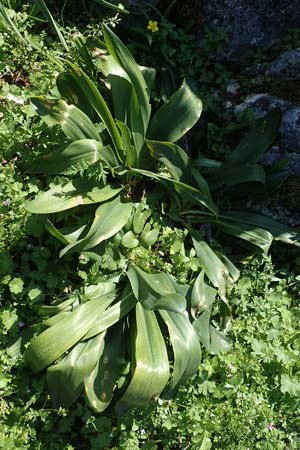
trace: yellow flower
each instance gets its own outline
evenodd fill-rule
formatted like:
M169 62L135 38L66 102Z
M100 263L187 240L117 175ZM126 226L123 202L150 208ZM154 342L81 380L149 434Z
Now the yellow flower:
M150 19L147 27L148 31L149 30L153 32L153 33L159 31L158 24L158 22L156 21L152 21Z

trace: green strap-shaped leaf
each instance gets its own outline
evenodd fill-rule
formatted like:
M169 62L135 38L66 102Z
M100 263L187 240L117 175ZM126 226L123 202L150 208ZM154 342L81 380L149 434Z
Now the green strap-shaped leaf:
M78 108L82 111L91 119L92 123L96 123L99 119L97 114L94 109L86 99L84 92L80 88L77 82L73 77L72 73L64 71L59 74L56 80L56 85L61 96L68 104L72 104Z
M125 355L124 337L123 324L119 322L107 332L104 342L104 350L98 363L90 374L84 379L85 394L90 405L95 412L103 412L112 400L114 390L122 368L121 360Z
M191 376L196 373L200 365L201 359L201 350L198 337L193 327L185 315L167 311L160 311L159 312L168 329L173 350L174 356L174 365L172 377L171 390L175 389L178 385Z
M194 204L203 206L210 210L213 214L218 215L218 209L210 197L207 196L206 193L202 193L197 189L189 185L173 179L145 170L134 168L129 169L129 173L142 175L156 180L160 182L166 186L187 199Z
M72 249L72 251L76 251L80 252L92 248L111 237L123 228L127 221L132 211L132 203L126 203L122 202L120 196L119 196L114 199L99 206L96 211L94 220L87 235L83 238L79 240L74 244L71 244L66 247L60 252L60 256L62 256Z
M119 165L110 147L104 147L103 144L98 141L90 139L84 139L82 140L75 141L65 148L56 150L51 153L36 159L27 170L27 172L32 173L55 174L71 174L79 170L83 169L99 160L103 160L111 167Z
M141 164L143 158L140 154L144 146L145 136L149 121L151 110L151 106L149 102L149 95L146 82L140 68L128 50L120 40L105 24L103 27L103 33L106 45L108 50L115 61L125 72L132 86L129 105L129 118L130 126L138 158L139 165Z
M45 192L39 192L33 200L26 202L25 207L26 210L32 213L39 214L48 214L65 210L83 205L104 202L118 195L123 188L112 188L110 185L100 188L92 182L81 179L75 180L75 179L64 184L50 185L50 189Z
M193 322L193 325L197 333L199 338L202 343L210 353L215 354L222 352L228 352L231 348L231 344L223 331L217 330L214 326L210 324L211 314L211 310L203 312L198 319Z
M227 211L229 212L224 212L219 216L231 222L241 222L245 224L251 225L254 227L261 228L270 232L273 236L274 240L278 240L291 245L300 246L300 236L298 231L278 222L271 218L262 214L246 211Z
M119 159L121 158L119 153L122 147L121 138L118 129L109 109L105 101L96 86L93 82L81 69L70 62L66 61L66 65L67 65L74 80L77 84L79 88L85 96L86 100L95 111L99 117L106 127L111 137L113 144L114 148Z
M89 339L94 336L109 328L125 316L134 308L137 302L131 290L126 289L124 293L119 297L119 301L101 314L97 319L91 328L84 337L83 339Z
M178 141L182 137L194 126L199 119L202 111L202 103L200 99L189 86L185 80L182 85L170 98L165 104L163 104L150 121L147 133L147 138L151 140L174 142Z
M247 224L239 222L229 222L221 221L221 231L249 242L254 245L262 249L266 253L267 253L273 241L273 237L271 233L263 229Z
M39 371L50 365L83 338L92 327L98 318L113 301L115 295L105 295L99 298L97 297L79 306L72 313L65 313L64 317L52 326L33 339L25 352L24 356L26 361L34 372Z
M86 227L86 225L83 226L70 233L66 234L64 234L54 226L52 222L51 222L48 218L45 224L45 227L50 234L51 234L65 245L67 245L76 242L79 238L80 236L83 232Z
M273 239L289 244L300 247L300 233L294 229L282 224L271 218L265 215L244 210L238 211L222 211L216 219L209 211L202 211L195 209L183 211L182 216L188 216L192 222L201 223L210 223L218 225L222 228L223 219L232 223L236 222L251 225L255 228L260 228L270 232L273 236Z
M140 155L144 147L145 141L145 133L143 119L142 115L140 113L140 109L139 100L135 90L132 90L130 98L129 117L130 127L136 151L138 156L137 158L138 162L137 166L140 167L143 163L143 156Z
M101 48L101 52L100 56L96 61L97 67L102 74L106 77L110 75L114 75L125 79L129 82L130 82L130 78L121 66L114 58L112 55L108 54L108 52L105 43L101 41L102 42L98 42L98 47ZM103 45L100 44L102 43Z
M221 260L217 256L208 244L203 240L198 240L193 237L193 244L198 258L202 266L205 273L213 285L219 289L219 293L221 298L225 298L226 294L227 287L229 279L229 274L228 270Z
M147 141L146 143L148 147L152 157L161 162L169 171L172 176L175 180L185 182L183 183L188 183L192 181L191 170L191 165L190 160L186 152L181 148L175 144L169 142Z
M149 97L152 89L153 88L156 76L156 69L151 67L139 66L140 68L146 83Z
M191 170L191 172L198 186L199 190L205 194L208 198L212 199L209 183L206 180L202 175L200 172L200 170L194 167L192 167Z
M220 252L218 254L219 257L227 268L227 269L229 273L229 277L231 284L235 283L239 278L240 276L240 272L237 268L232 262L224 253Z
M134 406L142 406L159 396L167 384L169 377L169 365L167 352L163 336L158 324L155 313L144 309L140 303L136 304L136 333L132 340L134 360L135 365L131 381L124 395L118 403L117 407L120 412Z
M62 360L48 368L47 373L47 380L52 402L55 408L62 406L68 406L75 401L82 391L84 379L91 373L100 357L104 347L104 341L103 341L105 333L103 333L86 342L79 342Z
M126 166L131 167L135 167L137 163L137 154L135 146L133 145L131 132L126 124L118 120L116 120L119 130L120 130L123 147L123 150L125 161Z
M73 308L76 303L78 303L78 299L75 297L71 298L69 298L61 303L57 305L41 305L38 310L39 315L43 316L47 316L64 312L70 312Z
M256 163L264 152L268 149L275 139L279 130L282 118L281 112L279 108L274 108L254 127L225 160L220 170L221 177L222 175L222 169L226 167L230 167L238 165L242 165L248 163Z
M246 164L241 165L226 167L216 173L212 178L209 183L209 185L212 190L220 188L225 185L228 186L235 186L244 183L259 183L265 186L266 178L264 169L260 166L256 164Z
M110 74L107 79L110 85L112 97L114 108L114 115L116 119L125 123L128 118L128 112L130 101L132 86L130 82L126 78L122 77L112 74Z
M73 141L84 139L93 139L101 142L100 137L95 127L89 117L82 111L73 105L68 105L64 100L48 99L45 97L34 97L30 99L36 108L38 113L41 117L49 126L56 125L60 125L65 134Z
M168 274L163 272L155 274L148 274L141 269L134 265L131 265L128 270L127 273L135 298L142 304L144 308L148 310L161 309L177 312L184 312L186 308L186 300L184 296L176 291L175 287Z
M115 292L116 288L115 283L110 280L104 282L100 282L95 285L86 285L83 292L79 295L74 296L68 299L69 302L71 302L72 308L63 308L63 307L66 302L63 302L57 306L58 311L55 311L55 308L48 306L48 308L53 308L53 312L55 315L43 321L42 324L45 328L51 327L59 322L65 317L70 317L73 311L82 304L92 300L97 300L102 301L102 297L106 296L105 297L105 301L107 300L114 299L116 295ZM60 312L62 307L62 312Z
M196 317L197 315L210 308L217 294L217 290L208 285L204 280L205 271L202 270L195 281L192 291L191 296L191 307L193 316Z
M194 284L191 296L191 311L194 318L196 319L193 323L194 328L196 331L200 340L209 351L213 353L218 353L221 351L226 351L230 349L230 344L223 332L216 330L210 323L213 302L216 296L217 291L206 283L204 280L205 271L203 269L198 276ZM221 304L221 311L225 310L226 314L223 321L225 325L226 323L225 319L228 319L228 315L230 311L225 298ZM229 266L231 275L236 277L236 270L232 263ZM228 261L226 257L226 263Z

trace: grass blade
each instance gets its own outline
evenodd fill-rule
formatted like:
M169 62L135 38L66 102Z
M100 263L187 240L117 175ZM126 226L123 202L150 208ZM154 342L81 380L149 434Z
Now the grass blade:
M58 25L51 14L44 1L42 0L35 0L35 2L40 10L44 15L47 20L51 23L53 29L58 37L66 52L69 52L69 48L62 34Z

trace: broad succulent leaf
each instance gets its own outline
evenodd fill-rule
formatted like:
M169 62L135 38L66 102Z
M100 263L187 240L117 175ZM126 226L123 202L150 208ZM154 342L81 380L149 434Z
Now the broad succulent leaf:
M85 237L79 240L75 244L70 244L60 252L60 256L62 256L71 250L80 252L84 250L88 250L98 245L102 242L113 236L124 227L132 211L132 202L122 202L120 196L119 196L114 199L103 204L98 207L95 213L95 217L89 231Z
M101 142L91 139L84 139L75 141L63 149L59 149L55 150L51 153L36 159L26 171L30 173L59 174L72 174L82 169L84 169L100 160L110 167L116 167L118 163L113 152L109 146L104 147Z
M125 393L118 403L118 408L121 413L129 408L135 406L142 406L159 396L167 384L169 377L169 364L166 345L155 314L153 311L145 310L141 303L137 303L135 322L136 332L133 333L134 322L132 320L130 324L132 334L132 345L134 349L133 353L134 357L133 361L134 365L132 377L129 385Z
M53 405L57 408L61 406L68 406L75 401L82 391L85 378L92 372L103 350L104 344L104 337L105 333L103 333L86 342L79 342L62 360L48 368L47 373L47 381Z
M182 137L194 126L199 119L202 111L202 103L199 97L194 92L185 80L182 85L155 114L150 121L147 133L147 138L150 140L177 142Z
M84 139L93 139L101 142L100 136L90 118L82 111L74 105L70 105L63 100L59 99L51 99L44 97L32 97L31 100L40 116L49 126L56 125L60 125L65 134L73 141Z
M116 196L121 192L122 188L114 188L109 185L99 187L99 183L96 184L93 182L82 179L75 179L64 184L53 184L48 191L38 193L33 200L26 202L25 207L27 211L37 214L48 214L57 212L84 205L104 202Z
M198 337L188 318L183 314L164 310L160 310L159 312L169 331L171 344L173 349L174 357L174 364L171 383L169 395L181 383L191 376L195 374L199 368L201 360L201 350Z
M141 269L134 265L131 265L128 270L127 273L135 298L142 304L145 309L150 310L162 309L175 312L184 312L186 308L186 300L184 296L176 291L174 284L171 280L169 275L163 272L155 274L148 274Z

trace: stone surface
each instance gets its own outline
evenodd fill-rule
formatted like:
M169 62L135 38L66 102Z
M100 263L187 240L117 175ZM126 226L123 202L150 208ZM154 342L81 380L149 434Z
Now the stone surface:
M282 149L292 152L300 153L300 105L295 105L291 103L270 95L268 94L252 94L242 103L234 108L236 112L242 112L248 109L251 109L256 117L263 117L268 111L274 107L280 107L283 115L281 128L282 138L279 144Z
M266 71L266 75L274 77L281 76L286 78L290 78L299 77L300 71L300 48L295 50L287 51L281 54L270 66Z
M285 169L290 176L294 176L299 177L300 175L300 154L293 152L288 152L277 146L273 146L269 151L265 152L260 161L264 166L268 167L272 167L279 163L279 162L283 160L288 162Z
M140 0L128 0L127 4L129 5L127 6L133 7L134 7L134 8L138 6L140 2ZM147 0L147 3L154 6L158 4L159 0Z
M275 205L270 201L262 201L252 206L252 210L259 212L268 216L288 226L293 227L300 227L300 213L293 211L291 211L282 205L278 204L279 205Z
M270 46L286 35L289 30L293 27L300 26L300 16L299 9L300 5L298 0L202 0L202 5L203 15L206 22L210 27L221 26L228 34L230 39L225 56L228 58L235 58L239 60L243 58L247 50L253 48Z

